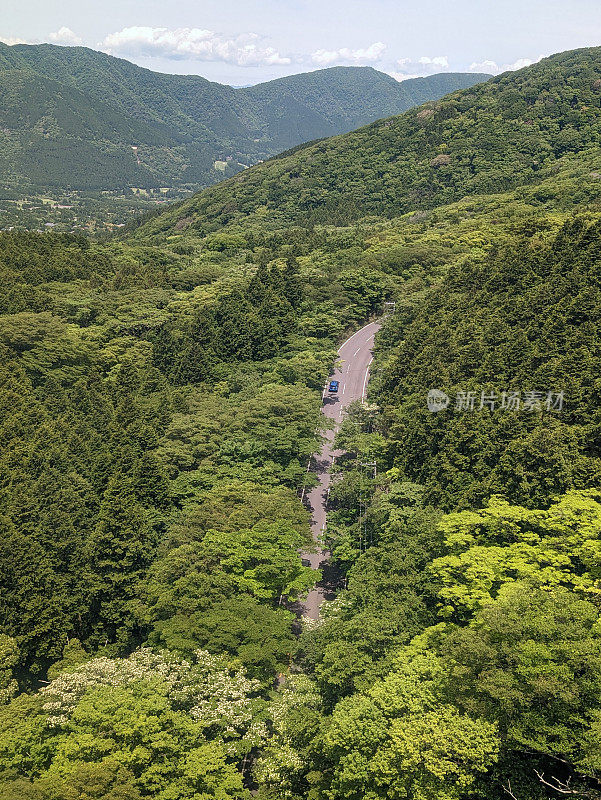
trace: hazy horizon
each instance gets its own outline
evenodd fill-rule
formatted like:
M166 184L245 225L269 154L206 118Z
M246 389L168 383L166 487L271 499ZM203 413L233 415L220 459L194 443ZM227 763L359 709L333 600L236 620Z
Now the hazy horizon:
M251 85L289 75L334 66L371 66L400 80L446 72L478 72L495 74L531 64L552 53L601 43L601 8L590 0L576 0L568 5L557 0L509 0L499 3L459 0L451 6L441 0L423 0L421 4L375 0L369 6L356 0L291 0L282 3L266 0L258 10L238 0L199 3L184 0L167 6L154 0L142 3L137 0L93 0L84 4L76 0L5 0L6 9L0 24L0 40L9 43L82 45L118 56L155 71L176 74L197 74L213 81L238 86Z

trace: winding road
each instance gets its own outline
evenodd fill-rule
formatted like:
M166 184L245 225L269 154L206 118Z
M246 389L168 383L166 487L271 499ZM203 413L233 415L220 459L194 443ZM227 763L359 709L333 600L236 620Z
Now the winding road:
M346 340L338 350L338 359L330 380L338 380L340 384L338 394L330 397L325 390L322 411L326 416L334 420L335 428L326 432L326 440L320 452L316 454L312 460L311 465L319 480L318 485L307 494L307 501L312 514L311 526L314 540L318 540L326 524L327 505L330 482L330 468L333 461L342 452L334 449L334 437L343 417L344 411L351 402L366 398L374 337L380 326L379 322L372 322L362 328ZM320 607L326 596L326 590L322 584L318 584L308 595L301 607L303 616L315 620L319 619ZM317 553L302 553L303 559L309 562L313 568L318 569L326 562L329 554L320 549Z

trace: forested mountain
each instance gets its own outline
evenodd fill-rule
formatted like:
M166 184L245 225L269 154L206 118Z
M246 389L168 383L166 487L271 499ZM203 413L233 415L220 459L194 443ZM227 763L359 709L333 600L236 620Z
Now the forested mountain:
M591 48L560 54L516 73L508 73L391 119L379 121L350 134L295 149L195 197L160 218L166 230L178 219L192 218L200 229L208 229L265 209L282 221L344 223L369 214L392 216L456 201L464 196L504 191L521 184L536 183L573 153L596 153L601 137L601 48Z
M88 48L47 45L0 45L0 173L3 186L28 188L117 189L128 187L199 188L301 142L348 131L375 119L399 113L415 105L488 78L475 74L447 74L400 82L371 68L330 68L237 90L199 77L156 73ZM217 170L215 161L224 162Z
M2 379L0 437L0 800L473 800L547 800L559 796L601 800L601 590L599 564L601 549L601 158L598 147L601 80L601 49L570 52L390 120L267 162L156 217L122 239L101 244L75 235L0 233ZM397 303L378 335L367 404L354 406L336 438L340 449L324 535L337 594L314 624L298 618L295 602L318 577L298 555L311 536L300 490L312 481L305 464L319 442L321 389L344 334L381 313L384 300ZM431 388L448 395L450 403L434 414L426 405Z

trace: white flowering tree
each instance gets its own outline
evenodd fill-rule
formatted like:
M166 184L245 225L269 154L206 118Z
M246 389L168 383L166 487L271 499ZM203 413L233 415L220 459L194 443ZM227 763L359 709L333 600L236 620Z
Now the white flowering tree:
M254 774L261 787L261 797L276 797L280 800L294 800L299 797L306 796L306 775L311 763L315 761L313 749L314 744L319 746L319 737L315 735L320 726L322 700L316 685L306 675L293 675L275 696L268 709L271 735L262 753L255 766Z
M259 697L260 682L247 678L242 669L229 667L222 659L200 650L188 661L168 653L140 649L125 659L95 658L52 681L26 703L20 698L4 707L0 737L0 780L21 776L50 797L51 782L68 783L85 768L125 777L133 792L163 800L233 800L248 797L243 774L250 753L266 740L264 701ZM17 779L14 796L29 796Z

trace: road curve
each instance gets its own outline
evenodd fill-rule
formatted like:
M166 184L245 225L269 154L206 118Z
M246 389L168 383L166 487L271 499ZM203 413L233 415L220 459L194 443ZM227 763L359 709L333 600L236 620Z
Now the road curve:
M319 481L318 485L307 493L306 498L312 514L311 526L313 537L317 542L326 524L327 503L330 480L330 469L333 459L341 453L333 448L334 436L343 418L345 410L351 402L365 398L369 376L374 337L380 326L379 322L372 322L362 328L346 340L338 350L338 360L330 379L340 381L338 394L330 397L324 392L322 411L326 416L334 420L335 428L326 432L326 440L320 452L314 456L311 466ZM304 617L315 620L319 618L320 607L326 595L323 586L317 585L308 595L307 599L301 605L301 610ZM320 549L317 553L303 553L302 557L311 563L312 567L317 569L327 561L328 553Z

